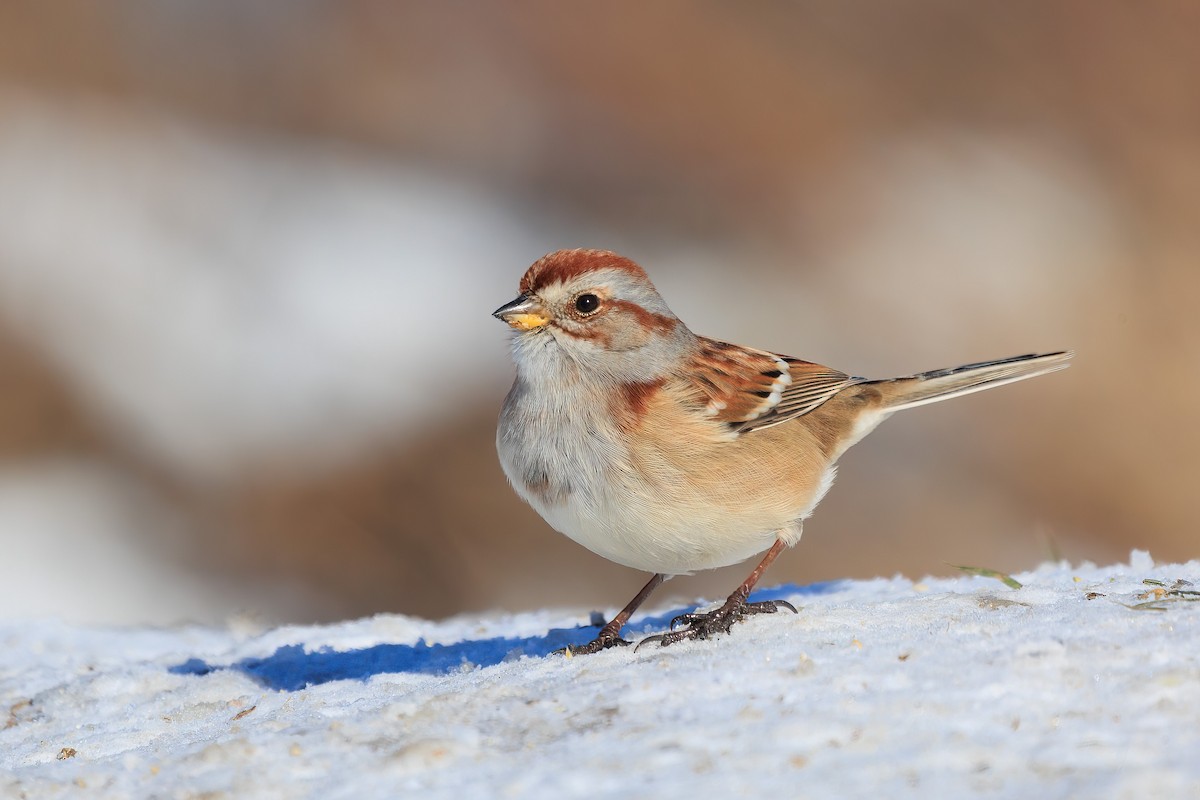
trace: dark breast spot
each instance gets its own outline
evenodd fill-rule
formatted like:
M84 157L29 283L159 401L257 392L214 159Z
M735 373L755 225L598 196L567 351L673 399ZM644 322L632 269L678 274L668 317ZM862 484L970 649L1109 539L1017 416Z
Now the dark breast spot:
M626 408L635 421L640 419L646 412L650 401L653 397L662 387L664 380L660 379L655 381L629 383L622 385L621 389L624 402Z
M552 480L550 476L545 470L535 469L524 476L523 482L525 490L544 504L551 505L562 503L569 497L572 491L570 484L564 480Z

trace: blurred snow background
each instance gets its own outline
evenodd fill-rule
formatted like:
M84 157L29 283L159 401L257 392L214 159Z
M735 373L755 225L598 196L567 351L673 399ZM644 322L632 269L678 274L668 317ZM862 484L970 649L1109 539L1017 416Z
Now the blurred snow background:
M1200 18L1191 8L1108 3L976 8L938 2L827 8L782 2L740 9L667 3L585 9L496 2L467 15L447 6L422 4L218 2L8 3L0 11L0 542L11 579L0 582L0 617L115 623L218 621L240 612L269 621L311 621L388 611L427 615L561 603L605 605L632 594L644 577L602 562L547 529L505 486L492 450L493 420L510 378L505 333L488 312L512 297L521 271L540 254L564 246L609 246L643 262L675 310L696 330L878 377L1033 350L1072 347L1080 354L1067 374L895 418L845 458L838 484L773 578L802 581L944 570L944 561L1019 570L1056 554L1107 563L1137 545L1173 561L1195 557L1200 429L1183 423L1195 414L1200 334L1193 303L1200 289L1200 129L1192 84L1200 59L1185 34ZM743 576L723 573L673 583L676 592L721 595Z

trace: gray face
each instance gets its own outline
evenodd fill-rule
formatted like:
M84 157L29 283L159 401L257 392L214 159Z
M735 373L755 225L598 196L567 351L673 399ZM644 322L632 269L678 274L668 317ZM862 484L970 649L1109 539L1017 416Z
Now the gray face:
M532 291L519 306L505 306L523 313L496 313L520 332L514 340L514 354L521 373L534 362L561 361L563 366L575 366L585 376L622 382L651 380L670 372L695 338L673 314L649 282L620 269L600 269L562 281L551 282Z

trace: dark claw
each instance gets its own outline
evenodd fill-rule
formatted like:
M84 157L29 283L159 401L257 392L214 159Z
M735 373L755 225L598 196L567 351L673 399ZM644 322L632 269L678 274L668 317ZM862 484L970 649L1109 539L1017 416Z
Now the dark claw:
M775 613L782 608L786 608L790 610L794 613L799 613L793 604L783 600L770 600L751 603L747 603L741 610L744 615L764 613Z
M644 645L655 642L662 648L687 639L697 640L706 639L718 633L730 633L733 625L749 615L777 613L782 607L798 614L794 605L784 600L772 600L749 603L731 598L725 605L713 611L704 613L686 613L677 616L671 620L668 632L654 635L645 638L634 648L635 652ZM688 627L678 630L676 628L684 625Z
M677 626L684 624L691 624L703 618L704 614L690 613L685 613L675 617L670 621L669 630L674 631Z
M641 640L634 648L635 653L643 646L652 642L659 642L661 646L666 646L680 641L687 636L687 631L682 631L678 632L671 632L649 636Z
M612 647L622 647L632 645L630 641L617 637L609 637L600 636L583 645L571 645L551 651L553 655L580 655L593 654Z

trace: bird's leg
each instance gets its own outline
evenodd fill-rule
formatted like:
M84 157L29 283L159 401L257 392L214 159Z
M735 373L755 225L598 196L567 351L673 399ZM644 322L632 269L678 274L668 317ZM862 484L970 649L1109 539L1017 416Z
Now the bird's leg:
M795 607L786 601L774 600L748 603L747 598L765 571L787 544L781 539L776 541L745 581L734 591L720 608L704 613L690 613L677 616L671 622L671 630L667 633L651 636L641 641L637 647L656 641L663 647L687 639L706 639L720 632L728 633L734 624L749 615L764 613L775 613L781 608L786 608L796 613ZM674 629L679 625L687 626L679 630Z
M630 642L620 638L620 631L636 610L665 579L663 574L655 574L629 603L610 621L602 627L596 638L584 645L571 645L556 652L563 652L574 655L595 653L614 646L628 646Z

